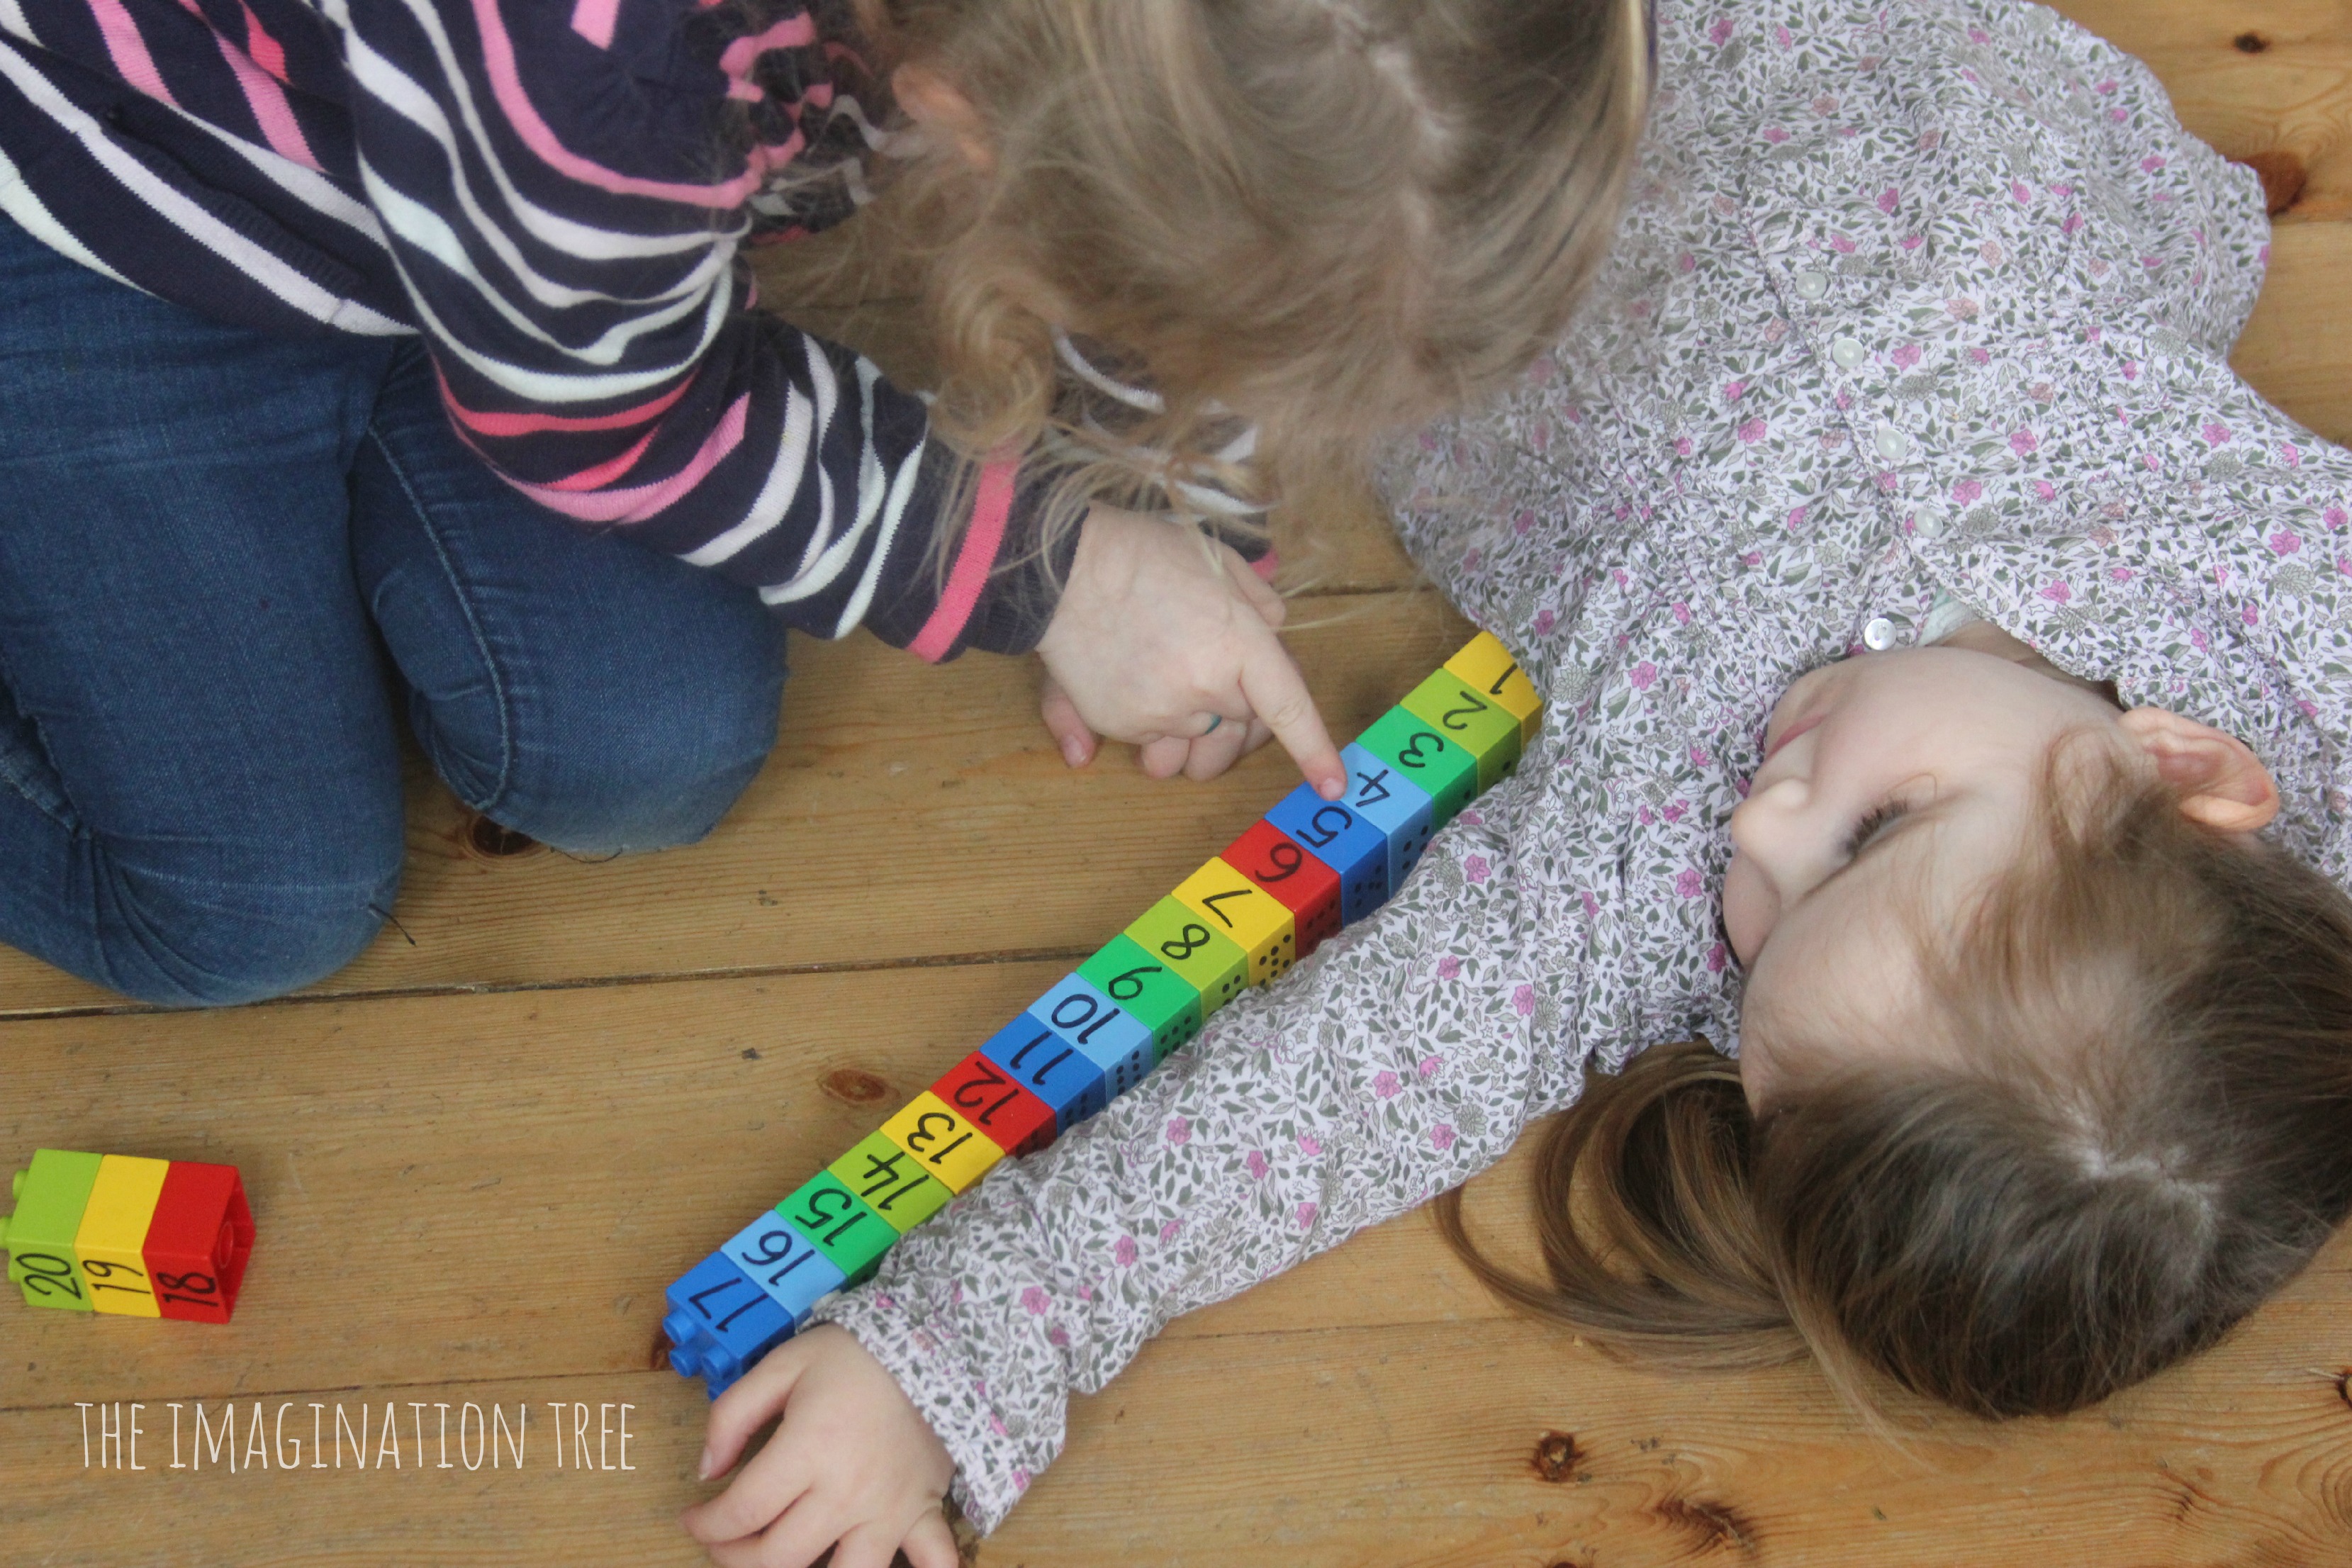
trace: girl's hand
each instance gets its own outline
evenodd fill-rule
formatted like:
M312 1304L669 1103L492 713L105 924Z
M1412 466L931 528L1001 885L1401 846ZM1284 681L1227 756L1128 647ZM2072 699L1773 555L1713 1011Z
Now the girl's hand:
M1161 521L1099 506L1087 517L1063 598L1038 649L1048 669L1043 701L1044 720L1073 767L1091 760L1097 732L1140 746L1143 769L1152 776L1213 777L1270 736L1280 741L1320 795L1336 800L1347 786L1340 761L1297 666L1277 637L1285 604L1231 548Z
M680 1522L722 1568L803 1568L833 1547L832 1568L886 1568L901 1550L914 1568L958 1568L959 1554L940 1505L955 1467L945 1447L887 1370L845 1330L824 1324L798 1335L766 1356L713 1404L700 1473L706 1479L731 1467L753 1432L781 1411L782 1419L766 1445L719 1496L684 1511Z

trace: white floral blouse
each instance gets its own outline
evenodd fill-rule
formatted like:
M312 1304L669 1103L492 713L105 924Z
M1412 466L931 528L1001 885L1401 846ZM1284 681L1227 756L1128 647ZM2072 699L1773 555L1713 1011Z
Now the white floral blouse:
M1469 615L1508 642L1549 696L1546 730L1516 773L1445 830L1394 900L1273 986L1238 1000L1146 1082L1050 1150L1005 1166L893 1250L877 1280L825 1307L895 1373L955 1456L964 1511L990 1530L1063 1445L1067 1395L1100 1389L1175 1315L1240 1291L1499 1160L1524 1127L1645 1046L1700 1035L1736 1050L1739 980L1718 926L1727 828L1773 701L1806 668L1915 637L1940 599L1961 600L2063 667L2238 733L2272 766L2285 797L2280 841L2346 881L2352 457L2296 427L2233 377L2223 356L2253 304L2268 247L2258 182L2184 132L2147 70L2046 9L1996 0L1661 0L1659 99L1622 242L1575 328L1500 405L1430 430L1385 476L1414 553Z

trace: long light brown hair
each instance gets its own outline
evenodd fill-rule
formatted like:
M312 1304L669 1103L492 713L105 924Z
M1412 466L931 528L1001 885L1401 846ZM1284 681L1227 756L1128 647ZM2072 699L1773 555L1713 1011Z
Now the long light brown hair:
M1811 1356L1860 1409L1881 1412L1889 1385L1986 1417L2058 1414L2091 1404L2213 1343L2305 1265L2352 1208L2352 900L2282 849L2198 826L2166 789L2114 779L2084 796L2054 785L2042 788L2041 846L2004 874L1958 932L1917 941L1933 1019L1966 1068L1865 1067L1790 1079L1753 1118L1735 1065L1701 1042L1644 1052L1615 1078L1600 1078L1545 1138L1536 1191L1545 1279L1524 1279L1480 1255L1464 1227L1458 1190L1439 1202L1440 1228L1481 1279L1513 1303L1633 1356L1685 1366L1747 1367Z
M875 212L924 263L926 301L940 365L935 426L969 452L1055 450L1072 465L1058 506L1066 525L1092 498L1153 505L1171 475L1202 477L1264 502L1311 481L1351 476L1373 439L1498 385L1554 339L1607 250L1649 100L1650 54L1643 0L866 0L886 59L935 69L972 102L986 131L987 170L935 141L882 166L886 195ZM1057 362L1056 331L1110 348L1118 377L1150 386L1161 403L1106 434L1086 417L1086 388ZM1239 466L1218 458L1233 411L1258 424L1257 456Z

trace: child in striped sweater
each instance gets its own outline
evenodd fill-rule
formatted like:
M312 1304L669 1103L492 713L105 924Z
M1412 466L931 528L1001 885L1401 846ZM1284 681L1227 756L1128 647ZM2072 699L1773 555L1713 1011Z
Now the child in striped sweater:
M1141 744L1148 772L1206 776L1275 735L1320 787L1340 788L1338 757L1277 636L1281 607L1234 550L1129 509L1239 507L1360 448L1370 427L1444 406L1517 369L1595 261L1639 121L1639 0L1547 5L1101 0L0 0L0 937L113 989L167 1004L232 1002L289 989L338 967L386 918L403 858L398 708L452 789L499 823L574 851L652 847L703 834L761 765L775 727L783 626L835 637L860 626L929 661L973 648L1044 656L1048 726L1075 765L1104 732ZM924 267L944 371L931 396L893 386L871 363L755 308L748 250L848 216L876 148ZM1105 420L1079 342L1116 343L1115 371L1153 387ZM1616 148L1597 162L1547 152L1571 142Z

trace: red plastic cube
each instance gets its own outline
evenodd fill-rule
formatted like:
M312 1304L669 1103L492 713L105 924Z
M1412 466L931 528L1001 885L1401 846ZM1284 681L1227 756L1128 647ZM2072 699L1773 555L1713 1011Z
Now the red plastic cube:
M1056 1134L1056 1117L1047 1102L1013 1079L1005 1069L977 1050L960 1062L931 1087L934 1093L1012 1157L1024 1154L1049 1144Z
M1336 872L1271 823L1262 819L1221 852L1221 858L1284 904L1293 914L1297 938L1296 959L1304 960L1325 937L1336 934L1341 924L1340 879Z
M169 1166L142 1247L162 1318L225 1323L230 1320L257 1233L236 1167L173 1160Z

